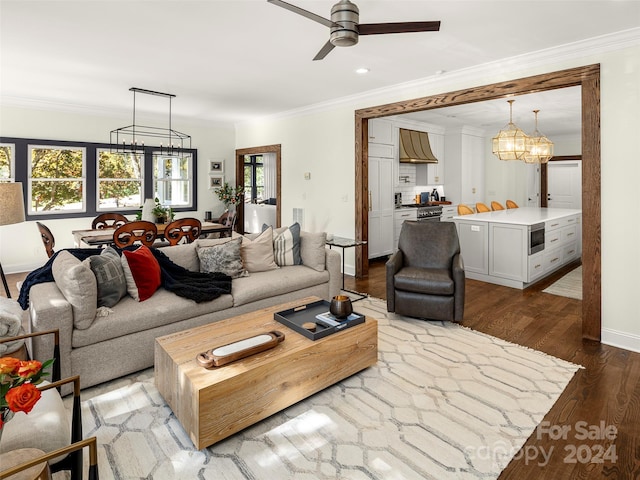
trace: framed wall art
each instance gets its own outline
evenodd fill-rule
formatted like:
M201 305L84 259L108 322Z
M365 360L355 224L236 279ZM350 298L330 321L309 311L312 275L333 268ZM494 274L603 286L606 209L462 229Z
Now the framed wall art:
M220 160L211 160L209 161L210 165L209 173L212 174L222 174L224 171L224 161Z
M209 189L213 189L222 187L224 183L224 176L220 175L210 175Z

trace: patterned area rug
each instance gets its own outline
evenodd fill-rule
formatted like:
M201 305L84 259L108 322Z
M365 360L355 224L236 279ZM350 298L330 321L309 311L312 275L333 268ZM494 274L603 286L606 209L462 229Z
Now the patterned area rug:
M545 293L582 300L582 266L579 266L561 278L542 291Z
M195 450L190 440L154 386L152 369L83 391L84 435L98 437L100 479L253 479L257 480L312 479L496 479L557 399L579 367L553 357L491 337L451 323L419 321L386 313L385 301L368 298L353 304L355 311L379 319L379 360L377 364L207 449Z

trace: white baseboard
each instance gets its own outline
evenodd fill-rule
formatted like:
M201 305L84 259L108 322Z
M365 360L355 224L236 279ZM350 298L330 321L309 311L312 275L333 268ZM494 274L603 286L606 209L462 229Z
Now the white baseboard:
M640 335L637 335L610 329L603 328L601 332L601 343L612 346L636 352L640 353Z

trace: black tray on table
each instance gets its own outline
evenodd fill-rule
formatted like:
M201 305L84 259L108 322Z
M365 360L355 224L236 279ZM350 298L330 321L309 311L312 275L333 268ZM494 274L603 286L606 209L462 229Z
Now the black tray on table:
M308 338L315 340L322 338L344 329L363 323L365 319L364 315L353 312L347 319L341 320L337 320L340 324L333 326L328 324L322 325L315 315L329 313L330 303L324 299L311 303L274 313L274 319ZM316 328L314 332L302 327L303 323L311 322L316 323Z

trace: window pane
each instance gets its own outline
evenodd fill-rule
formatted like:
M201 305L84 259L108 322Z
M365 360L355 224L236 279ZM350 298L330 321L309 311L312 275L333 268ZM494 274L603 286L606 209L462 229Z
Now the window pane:
M86 211L84 188L85 148L70 148L50 146L29 146L29 186L30 198L29 209L30 213L40 213L62 211L67 212Z
M15 146L12 144L0 144L0 180L8 180L13 179L14 175L14 164Z
M111 152L107 150L98 150L98 210L112 210L137 208L143 203L142 176L143 155L139 154Z
M48 211L83 211L83 203L82 182L78 181L35 180L31 182L31 211L40 213Z

